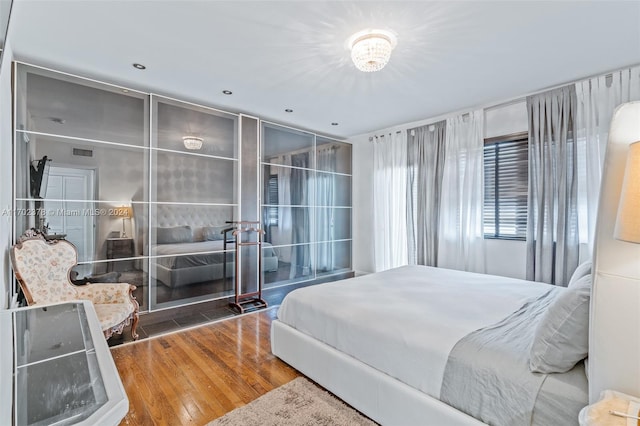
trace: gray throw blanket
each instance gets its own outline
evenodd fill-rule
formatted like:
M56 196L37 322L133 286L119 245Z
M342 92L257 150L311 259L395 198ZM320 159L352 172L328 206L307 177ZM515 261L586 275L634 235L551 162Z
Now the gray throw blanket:
M545 374L531 373L529 369L529 352L537 324L549 304L553 301L557 289L552 289L536 299L530 300L514 313L498 323L471 333L458 342L449 355L441 388L440 400L488 424L500 426L530 425L537 394L545 379Z

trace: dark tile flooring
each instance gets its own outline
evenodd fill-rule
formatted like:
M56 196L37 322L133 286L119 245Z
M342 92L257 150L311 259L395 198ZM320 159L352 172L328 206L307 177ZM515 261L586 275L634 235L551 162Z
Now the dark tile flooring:
M240 315L228 305L234 298L226 298L217 300L204 302L175 308L141 314L137 329L139 336L139 340L215 321L226 319ZM289 292L299 288L330 281L334 281L351 277L353 272L320 278L314 281L293 284L276 288L263 290L263 297L267 302L269 307L278 306ZM109 346L114 346L133 341L131 337L130 327L126 327L123 334L112 336L108 341Z

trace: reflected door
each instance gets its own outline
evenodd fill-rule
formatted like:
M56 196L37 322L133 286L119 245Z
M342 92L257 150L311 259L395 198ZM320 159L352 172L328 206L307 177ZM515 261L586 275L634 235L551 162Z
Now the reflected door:
M46 199L44 200L45 222L49 227L49 234L66 234L66 239L74 244L77 248L79 261L88 261L93 259L94 251L94 221L90 202L78 202L69 200L92 200L94 196L94 171L89 169L79 169L51 166L47 188Z

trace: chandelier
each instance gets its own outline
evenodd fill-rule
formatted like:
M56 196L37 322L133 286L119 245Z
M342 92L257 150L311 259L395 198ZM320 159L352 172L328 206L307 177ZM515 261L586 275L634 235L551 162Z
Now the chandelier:
M390 31L374 29L368 29L359 32L351 36L347 41L347 46L351 51L351 57L355 65L360 71L367 72L372 72L381 70L389 61L391 54L397 43L396 36Z
M181 139L183 139L183 143L186 149L193 150L200 150L202 147L203 143L203 139L198 137L190 136L185 136Z

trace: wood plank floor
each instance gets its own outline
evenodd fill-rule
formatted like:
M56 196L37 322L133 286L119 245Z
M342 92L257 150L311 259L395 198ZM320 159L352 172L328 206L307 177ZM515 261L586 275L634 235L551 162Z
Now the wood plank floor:
M276 308L172 334L111 348L111 351L129 399L129 412L120 425L201 425L255 399L273 389L294 379L299 373L272 355L270 349L270 325L277 312Z

